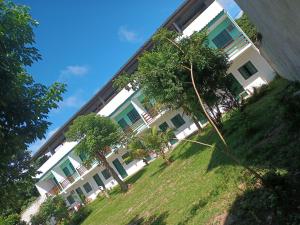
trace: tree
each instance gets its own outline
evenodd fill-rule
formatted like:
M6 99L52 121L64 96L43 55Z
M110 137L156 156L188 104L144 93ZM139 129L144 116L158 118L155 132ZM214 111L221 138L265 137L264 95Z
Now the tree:
M194 32L190 37L185 37L176 32L161 29L153 38L154 48L150 51L143 54L139 59L138 69L131 75L125 75L126 79L117 81L117 86L129 81L132 87L141 86L146 96L151 96L159 102L165 102L171 104L179 99L181 100L185 97L184 101L191 100L187 98L193 96L198 103L197 107L203 113L218 136L224 148L216 148L222 151L236 163L241 165L263 182L263 178L255 171L249 167L241 163L239 159L233 155L227 143L218 126L218 120L213 120L212 115L211 106L217 106L220 104L226 104L226 101L234 99L233 93L231 95L229 89L226 85L226 73L229 66L227 57L220 49L213 49L208 46L205 32ZM187 93L191 94L191 90L193 90L193 95L185 94ZM197 142L199 145L204 143ZM190 106L187 102L186 105Z
M111 148L119 146L122 135L118 125L109 118L101 116L91 113L91 114L80 116L75 119L69 129L65 135L68 141L77 141L78 143L75 148L75 152L79 155L80 153L85 155L89 158L86 160L90 161L97 160L104 165L104 167L108 169L112 176L118 183L120 186L122 191L125 192L128 190L128 185L120 179L118 175L108 162L106 158L106 154L109 153Z
M143 162L147 165L149 164L147 158L148 156L149 158L150 153L139 137L135 136L132 136L130 140L127 146L127 147L130 152L130 157L135 158L133 159L143 160Z
M173 139L174 134L172 129L168 129L164 132L159 130L155 125L154 127L153 127L149 129L139 137L141 142L142 146L144 146L144 151L149 152L154 152L158 155L162 156L168 166L172 163L166 155L166 150L170 150L169 142L172 137Z
M45 202L43 203L42 204L37 214L34 215L31 219L31 224L33 225L48 224L53 224L50 222L53 218L58 224L63 221L68 221L69 219L69 213L64 198L59 195L57 196L47 198Z
M220 106L225 106L225 108L230 109L239 105L235 97L230 91L226 84L227 80L227 72L229 65L226 55L221 50L209 48L206 43L207 41L205 32L194 33L190 38L181 38L178 33L163 29L153 37L154 46L152 50L144 52L142 56L139 58L137 71L132 74L124 74L115 80L115 85L121 88L130 83L132 88L142 87L143 93L150 98L154 99L159 103L166 106L171 109L178 109L180 106L188 116L189 115L197 125L197 121L204 115L204 111L197 105L197 96L194 94L192 82L189 72L186 68L187 60L188 55L184 56L180 49L175 46L180 46L183 48L194 47L189 54L193 54L193 57L197 58L194 65L194 69L197 74L195 83L198 89L200 89L205 101L206 110L209 110L209 114L217 125L221 127L221 114ZM180 39L177 43L172 40ZM201 129L199 123L197 128Z
M253 43L256 43L257 41L257 35L258 33L256 28L254 24L252 24L248 17L244 12L242 16L236 20L236 22L241 29L243 30Z
M34 46L34 39L33 28L37 26L37 21L33 20L27 7L15 5L13 2L0 1L0 142L1 146L0 155L0 202L4 203L0 210L0 215L7 215L10 213L20 213L21 207L24 202L34 187L34 180L31 178L36 174L30 161L30 153L27 149L29 145L38 139L42 139L50 123L47 119L50 110L58 107L57 103L62 100L61 96L65 89L65 85L58 83L48 86L35 82L30 74L27 73L25 68L30 66L36 61L42 59L38 51Z

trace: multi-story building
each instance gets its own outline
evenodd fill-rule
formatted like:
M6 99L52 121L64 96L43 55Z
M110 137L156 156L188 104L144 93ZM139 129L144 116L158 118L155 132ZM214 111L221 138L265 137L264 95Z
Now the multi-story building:
M100 115L107 116L115 120L125 132L141 132L149 127L156 126L163 130L170 126L176 128L175 135L179 140L188 136L197 130L196 126L188 116L184 114L181 110L158 112L148 104L144 104L144 96L141 89L137 91L124 89L120 91L115 90L112 85L112 80L124 72L131 73L137 68L137 60L144 50L150 49L152 44L150 39L138 50L109 82L97 93L34 154L33 160L45 154L51 157L37 170L41 172L37 176L38 180L36 187L42 196L49 196L59 194L65 197L71 207L83 195L91 199L96 198L100 186L112 187L117 184L106 169L96 162L89 167L83 166L84 156L75 154L73 150L77 143L66 141L64 135L72 121L78 116L94 112ZM228 76L232 76L236 87L241 92L251 92L253 88L269 82L274 76L274 72L268 64L260 55L258 50L216 0L187 0L168 19L162 26L169 29L178 31L184 35L190 35L194 32L207 28L209 45L213 48L220 48L228 55L231 65L228 71ZM128 153L124 148L116 152L112 151L106 157L113 168L118 172L119 176L123 179L135 173L143 167L144 163L138 160L128 161ZM204 125L206 121L200 120L200 125Z

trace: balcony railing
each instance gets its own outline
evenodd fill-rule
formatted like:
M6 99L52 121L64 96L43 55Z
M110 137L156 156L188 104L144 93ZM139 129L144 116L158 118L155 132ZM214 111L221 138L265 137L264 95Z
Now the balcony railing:
M61 182L60 183L61 185L64 189L74 182L78 176L77 172L74 172L72 175L68 176Z
M249 43L248 39L242 34L241 35L228 45L222 50L228 55L229 59L234 55L237 53Z
M146 113L145 111L142 115L145 121L149 124L153 122L154 118L158 115L158 111L154 108L150 108L149 111L148 109Z
M125 133L131 133L136 131L140 129L140 128L146 124L144 122L141 118L139 119L135 122L129 126L127 126L127 127L123 129Z
M75 169L78 171L78 172L81 177L86 171L89 171L87 170L91 167L87 165L80 165L80 166Z
M48 195L49 194L53 196L59 194L60 190L60 187L58 186L54 186L48 191Z

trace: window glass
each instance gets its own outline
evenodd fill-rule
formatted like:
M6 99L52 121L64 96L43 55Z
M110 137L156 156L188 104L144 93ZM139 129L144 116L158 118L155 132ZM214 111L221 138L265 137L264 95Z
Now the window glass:
M129 153L128 152L124 154L123 153L122 158L126 165L127 165L133 161L133 159L131 158Z
M248 62L238 69L238 70L243 77L244 79L248 79L249 78L257 72L258 72L258 71L254 65L253 65L251 61L248 61Z
M175 127L175 128L179 128L180 127L184 124L185 124L185 122L183 118L182 118L180 114L178 114L172 118L171 121Z
M95 174L93 177L93 178L97 184L99 186L100 186L104 187L104 183L103 182L98 174Z
M140 117L140 116L136 110L136 109L133 108L127 115L131 122L134 123L141 118Z
M79 159L80 158L82 162L86 161L87 157L86 154L81 152L79 155Z
M159 127L161 131L165 132L169 127L169 125L165 122L161 124L160 123Z
M123 118L119 120L118 123L122 129L124 129L128 127L129 126L125 120L124 118Z
M105 169L101 172L102 174L105 179L109 179L111 176L110 171L109 173L108 169Z
M76 188L75 192L76 190L76 192L80 197L84 195L84 194L81 188L79 187L77 188Z
M213 40L212 38L212 42L217 46L215 47L222 49L229 45L232 41L233 43L233 38L231 36L228 32L227 30L223 30L222 32L217 35Z
M83 186L87 194L88 193L93 190L92 189L92 187L91 186L88 182L83 185Z
M68 201L71 206L75 201L72 195L70 195L67 197L67 201Z
M238 97L240 93L242 93L244 90L243 86L239 83L232 73L231 73L226 76L227 82L227 86L230 92L236 97Z

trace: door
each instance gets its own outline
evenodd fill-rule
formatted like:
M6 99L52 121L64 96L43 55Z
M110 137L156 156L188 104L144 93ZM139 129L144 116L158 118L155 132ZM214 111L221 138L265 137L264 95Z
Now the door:
M105 186L103 182L98 174L95 174L93 177L93 178L98 186L98 187L101 186L104 188Z
M126 171L118 159L115 159L113 162L114 167L116 168L118 172L121 176L123 178L127 177L128 175Z

